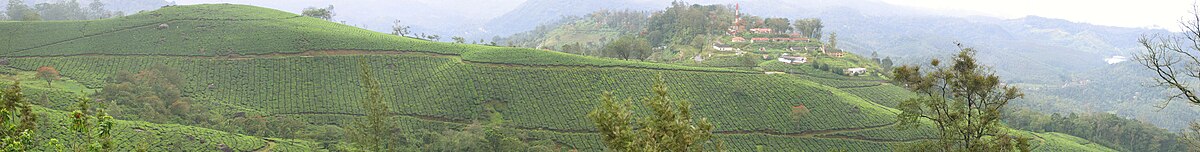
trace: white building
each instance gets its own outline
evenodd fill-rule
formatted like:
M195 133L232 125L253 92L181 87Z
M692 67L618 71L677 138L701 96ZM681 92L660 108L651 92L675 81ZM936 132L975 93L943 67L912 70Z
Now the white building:
M806 57L794 56L782 56L777 60L779 61L790 64L800 64L808 62Z
M740 49L736 48L733 47L729 45L717 44L718 45L713 45L713 47L715 50L722 51L740 51Z
M866 68L850 68L845 70L842 72L846 75L852 75L865 74L867 70Z

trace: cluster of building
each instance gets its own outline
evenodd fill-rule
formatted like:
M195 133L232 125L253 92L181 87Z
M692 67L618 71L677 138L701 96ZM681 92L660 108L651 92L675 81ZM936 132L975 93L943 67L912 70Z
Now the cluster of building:
M731 42L748 42L752 43L775 42L807 42L811 40L810 38L800 36L800 34L796 33L792 33L785 37L759 37L747 39L742 37L735 37L731 38ZM756 28L751 30L752 32L762 34L773 34L771 29L767 28Z

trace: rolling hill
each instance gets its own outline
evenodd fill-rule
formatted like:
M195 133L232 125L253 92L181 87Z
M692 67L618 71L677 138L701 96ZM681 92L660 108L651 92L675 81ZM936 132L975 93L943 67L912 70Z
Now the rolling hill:
M27 22L0 22L0 40L0 57L7 59L9 68L18 69L17 81L36 81L28 73L42 66L56 66L67 79L51 88L24 82L32 91L52 99L39 104L45 116L64 115L74 101L64 99L101 89L115 74L158 66L178 69L183 78L182 93L225 117L247 114L298 119L310 125L327 124L346 127L353 118L363 115L359 102L365 98L354 60L366 60L382 84L384 99L389 102L398 123L404 130L461 128L489 118L489 113L504 115L503 131L521 134L525 140L546 139L555 141L561 148L585 151L603 151L599 136L585 114L598 104L595 98L609 90L622 99L645 95L656 77L664 78L673 97L691 101L696 115L707 118L718 126L715 135L734 151L749 151L760 147L773 151L821 151L836 150L859 151L889 151L911 142L932 139L934 132L930 123L906 130L896 129L895 100L911 94L901 88L875 81L815 77L800 75L769 75L754 71L663 64L581 56L544 50L433 42L385 34L285 12L247 5L211 4L204 5L173 6L119 18L84 21ZM161 141L163 151L217 151L215 144L223 144L239 151L269 149L284 151L319 151L321 147L306 139L261 138L239 134L237 129L220 130L172 124L155 124L133 120L118 121L117 135L132 140ZM1035 137L1036 151L1113 151L1102 146L1063 134L1014 131ZM70 139L62 127L43 127L37 136L47 138ZM790 115L795 106L806 106L812 113L799 117ZM65 117L51 117L44 126L53 126Z

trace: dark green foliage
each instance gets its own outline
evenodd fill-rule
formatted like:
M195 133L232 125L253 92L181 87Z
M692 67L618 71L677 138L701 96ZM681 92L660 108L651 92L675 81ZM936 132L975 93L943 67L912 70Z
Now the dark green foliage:
M38 128L36 123L39 117L33 113L32 104L27 101L22 93L19 83L15 83L7 89L3 90L3 102L0 108L0 137L0 141L3 141L0 146L4 151L25 151L36 147L36 143L31 136Z
M177 70L163 65L159 65L135 72L124 71L117 73L107 80L107 85L94 97L113 104L110 109L117 118L142 120L160 123L166 123L170 122L186 124L198 124L211 123L207 115L207 109L201 105L193 104L191 98L183 97L184 93L179 86L184 85L184 79Z
M650 56L652 52L652 48L645 38L627 35L628 36L623 36L614 41L607 44L603 50L606 56L628 60L631 59L644 60Z
M81 139L83 142L75 142L79 145L73 145L75 151L112 151L116 148L113 139L113 128L115 127L114 118L110 116L102 109L91 109L88 103L93 101L87 98L78 98L80 109L72 112L70 116L72 120L69 128L77 134L71 139Z
M732 11L726 6L720 5L689 5L683 2L672 2L672 6L663 11L653 13L645 33L652 46L665 46L668 44L692 44L693 38L698 35L702 35L723 34L733 19Z
M391 116L390 105L383 100L379 82L375 78L374 74L365 59L359 59L358 62L360 77L367 99L360 101L360 105L366 114L365 116L356 120L353 127L349 130L350 140L367 150L374 151L396 151L401 149L400 140L392 134L401 130L396 129Z
M974 56L975 51L970 48L963 48L953 59L951 65L943 67L938 59L931 60L930 66L934 68L923 72L919 66L902 66L895 70L896 82L919 94L919 97L905 100L897 108L903 112L898 114L901 125L917 125L924 119L932 120L939 130L938 140L917 145L918 149L924 151L930 148L946 151L1002 151L1025 150L1029 145L1024 142L1030 138L1010 135L1000 127L1001 110L1007 105L1009 101L1024 96L1016 87L1002 85L998 77L976 62Z
M1065 115L1055 114L1049 115L1026 109L1018 109L1010 111L1004 119L1006 125L1014 128L1042 132L1057 132L1069 134L1095 142L1120 151L1188 151L1184 143L1180 140L1178 135L1172 132L1147 123L1131 119L1126 119L1114 114L1104 113L1077 114L1073 113Z
M621 101L613 98L611 93L602 94L601 105L588 113L588 118L595 123L609 150L621 152L634 151L703 151L705 143L711 143L712 133L715 127L704 118L694 120L691 113L692 105L687 101L671 99L668 95L668 91L661 77L654 84L652 91L653 96L640 99L651 109L653 115L642 118L636 118L633 114L631 98ZM632 125L636 122L637 126Z

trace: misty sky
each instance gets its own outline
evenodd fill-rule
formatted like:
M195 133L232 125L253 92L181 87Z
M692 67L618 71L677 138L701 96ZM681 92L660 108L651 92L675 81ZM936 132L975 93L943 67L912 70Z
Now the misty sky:
M1194 0L882 0L889 3L916 7L946 10L967 10L1004 18L1017 18L1032 15L1054 18L1058 18L1101 25L1128 27L1147 27L1158 26L1173 30L1177 28L1177 22L1184 16L1188 15Z
M1159 27L1173 30L1177 27L1176 22L1182 17L1189 14L1194 0L881 0L889 3L907 6L954 12L968 11L986 15L1004 18L1016 18L1032 15L1103 25L1126 27ZM449 17L453 21L478 22L493 18L513 9L526 0L173 0L179 4L216 3L234 3L255 5L295 12L307 6L320 6L332 4L344 9L368 9L372 12L387 14L381 16L412 15L430 15L434 13L446 12L454 15L437 15L431 17ZM403 6L422 8L419 12L404 11L403 9L381 9L376 6L396 6L392 8L406 8ZM750 0L741 3L754 3Z

